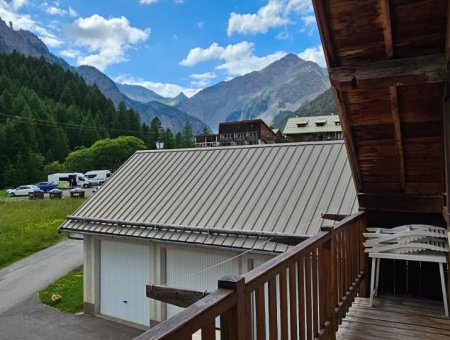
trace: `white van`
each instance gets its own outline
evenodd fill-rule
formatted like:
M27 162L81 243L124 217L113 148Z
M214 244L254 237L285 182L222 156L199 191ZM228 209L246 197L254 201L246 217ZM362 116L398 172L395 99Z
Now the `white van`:
M89 171L84 174L88 178L92 185L101 185L111 176L111 172L108 170L92 170L94 171Z
M52 182L59 188L68 188L72 187L72 183L76 182L76 186L80 186L84 188L91 187L91 183L87 177L82 173L56 173L48 175L48 182Z

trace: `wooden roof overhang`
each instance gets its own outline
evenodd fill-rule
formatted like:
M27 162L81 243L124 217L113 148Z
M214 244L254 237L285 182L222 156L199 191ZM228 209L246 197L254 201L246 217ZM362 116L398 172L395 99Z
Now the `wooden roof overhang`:
M449 33L449 0L313 0L316 15L334 94L337 105L355 183L357 188L360 207L367 210L430 213L443 213L448 222L446 196L448 189L448 158L450 111L448 97Z

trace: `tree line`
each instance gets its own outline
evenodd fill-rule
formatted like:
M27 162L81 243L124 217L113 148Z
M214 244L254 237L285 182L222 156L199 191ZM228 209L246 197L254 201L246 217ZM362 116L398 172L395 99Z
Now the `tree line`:
M127 136L139 139L142 144L133 140L132 144L137 142L140 148L155 149L155 141L163 140L166 148L193 147L192 125L187 121L182 131L174 135L170 129L163 129L158 118L154 118L150 124L141 123L139 114L128 108L121 102L116 109L112 101L104 96L96 86L90 86L75 72L47 62L44 58L27 57L15 52L9 55L0 55L0 188L31 183L45 179L50 170L59 167L68 171L78 171L81 165L77 165L77 169L71 169L75 166L73 153L78 154L95 146L97 141L104 140L103 144L117 144L116 137ZM107 164L97 164L99 168L108 168ZM115 161L123 161L122 153ZM107 156L114 158L114 153ZM123 139L118 141L124 143Z

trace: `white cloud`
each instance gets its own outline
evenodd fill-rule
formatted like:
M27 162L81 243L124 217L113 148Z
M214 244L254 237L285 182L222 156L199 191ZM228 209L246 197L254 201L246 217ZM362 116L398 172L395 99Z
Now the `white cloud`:
M203 49L199 47L194 48L190 50L186 58L181 61L179 65L188 66L193 66L201 62L212 60L221 60L225 62L215 68L217 69L226 71L228 75L232 76L241 75L254 71L262 69L270 63L283 57L286 53L281 51L275 52L269 55L261 57L257 57L253 53L254 44L246 41L239 42L241 43L227 45L225 48L214 42L207 48Z
M310 0L287 0L289 1L285 1L286 5L286 12L291 13L289 12L293 12L299 15L301 15L305 13L313 13L313 8L312 1Z
M56 38L48 37L41 37L41 39L47 46L52 47L58 47L62 45L63 43L64 42Z
M68 13L67 11L61 8L55 6L51 6L46 9L47 14L54 15L64 16L65 15Z
M85 47L90 54L86 55L80 54L77 59L78 65L85 64L94 66L103 71L107 66L126 61L126 51L133 45L147 40L150 34L150 28L142 30L131 26L127 18L123 17L106 19L99 15L95 14L90 17L77 19L70 25L66 27L66 34L76 46Z
M24 6L28 1L29 0L12 0L11 2L11 6L13 10L17 10Z
M140 0L139 2L142 4L154 4L159 2L159 0Z
M259 9L255 14L241 14L233 12L230 15L227 28L227 35L230 36L235 33L242 34L249 34L266 33L269 29L296 23L292 19L292 15L300 16L305 25L307 25L304 18L313 16L313 9L311 0L269 0L267 4ZM309 17L307 20L311 20Z
M129 75L122 75L115 78L114 79L115 82L126 84L143 86L157 93L162 96L167 97L174 97L182 91L187 97L191 97L203 89L200 88L188 88L180 86L176 84L166 83L153 82L144 80L141 78L136 78Z
M64 50L58 53L63 57L74 59L78 57L80 53L79 51L70 49L66 49L68 50Z
M302 17L302 20L306 26L315 25L316 23L316 17L313 15L310 15Z
M14 29L19 29L32 30L36 25L35 21L31 17L30 15L19 14L17 11L27 3L23 0L15 0L11 2L7 2L3 0L0 0L0 17L8 24L12 21Z
M312 61L318 64L322 67L326 67L326 63L323 48L320 44L319 46L308 48L298 54L299 57L304 60L311 61Z
M239 59L230 60L223 64L216 67L215 69L224 70L230 75L238 76L239 75L243 75L251 72L260 70L267 66L273 62L280 59L288 53L281 51L279 51L266 56L259 57L252 55L246 56L245 58Z
M283 14L284 7L282 1L272 0L259 9L256 14L240 14L232 12L228 21L227 34L229 37L234 33L248 34L265 33L267 32L269 28L277 27L285 25L289 23L289 19Z
M289 39L290 35L288 31L283 31L279 32L276 36L276 39L281 40L285 40Z
M74 17L78 16L78 14L76 10L71 7L70 6L68 10L69 16Z
M225 47L220 46L218 43L214 42L207 48L203 49L199 47L194 48L190 50L187 57L180 62L180 65L187 66L193 66L201 62L214 59L225 60L237 59L250 55L253 48L253 43L243 41L236 44L230 44Z
M177 4L183 4L184 2L184 0L174 0L174 3Z
M191 81L191 85L192 85L198 88L199 87L204 87L208 86L211 82L211 80L216 78L216 74L213 72L205 72L207 73L203 73L197 74L199 73L191 74L190 77L195 80Z

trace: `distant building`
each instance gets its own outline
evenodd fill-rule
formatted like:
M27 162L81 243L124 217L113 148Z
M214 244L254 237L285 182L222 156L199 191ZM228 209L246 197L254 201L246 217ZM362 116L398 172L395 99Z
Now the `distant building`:
M219 123L219 141L221 146L249 145L260 144L266 144L275 143L277 137L270 127L261 119L254 120L249 120Z
M203 134L195 136L195 147L214 147L219 146L219 135L217 134Z
M331 115L304 117L298 117L298 116L289 118L286 124L283 134L285 135L289 142L323 141L332 140L342 140L342 129L341 129L339 116L333 114Z
M276 140L276 142L283 142L285 139L284 135L283 135L281 130L279 129L272 129L273 133L274 132Z

